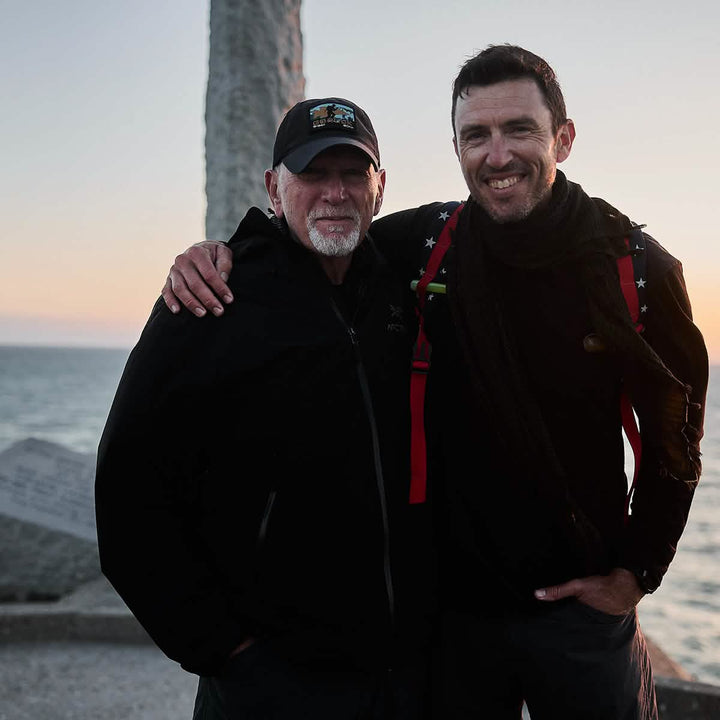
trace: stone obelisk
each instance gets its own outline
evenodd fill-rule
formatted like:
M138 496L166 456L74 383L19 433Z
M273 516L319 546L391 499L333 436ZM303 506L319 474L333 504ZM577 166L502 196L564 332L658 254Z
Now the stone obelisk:
M274 136L280 120L287 109L304 97L304 79L302 67L302 40L300 24L300 0L210 0L210 49L206 107L206 191L207 197L206 238L227 241L248 208L253 205L266 209L268 202L263 182L263 171L270 166Z

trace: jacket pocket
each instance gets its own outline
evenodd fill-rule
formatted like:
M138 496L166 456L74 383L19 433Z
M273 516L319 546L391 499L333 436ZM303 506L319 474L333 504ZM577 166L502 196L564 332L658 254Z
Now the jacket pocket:
M579 600L576 600L576 604L584 616L585 616L594 622L605 624L610 624L619 623L627 619L632 613L622 614L610 614L595 608Z

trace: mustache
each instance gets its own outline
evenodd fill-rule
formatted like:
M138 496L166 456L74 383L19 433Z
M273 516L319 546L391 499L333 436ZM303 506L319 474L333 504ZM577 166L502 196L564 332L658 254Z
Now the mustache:
M482 180L499 173L522 174L527 173L527 166L523 163L512 161L501 167L493 167L486 164L484 171L482 174Z
M358 223L360 220L360 215L359 211L352 207L332 206L331 207L319 209L314 208L310 210L307 217L308 221L314 221L321 218L332 218L349 217Z

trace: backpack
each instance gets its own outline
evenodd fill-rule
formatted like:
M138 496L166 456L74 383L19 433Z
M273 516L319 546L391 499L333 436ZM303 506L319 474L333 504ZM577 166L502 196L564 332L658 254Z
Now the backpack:
M452 242L452 233L456 227L465 203L449 202L440 206L426 228L423 264L419 279L411 282L411 288L417 295L418 332L413 355L410 396L411 406L411 478L409 504L425 503L427 496L427 478L426 445L424 426L424 411L427 376L430 366L431 348L424 331L424 311L427 300L431 300L434 294L446 294L445 282L435 282L438 277L442 281L446 271L442 264L446 253ZM640 333L645 329L644 321L647 313L646 292L646 243L642 229L645 225L637 225L632 227L625 241L629 251L627 255L617 259L617 264L620 286L636 331ZM626 497L625 518L629 516L630 504L637 480L642 453L641 439L631 402L627 392L622 392L620 406L622 425L634 457L634 469L632 482Z

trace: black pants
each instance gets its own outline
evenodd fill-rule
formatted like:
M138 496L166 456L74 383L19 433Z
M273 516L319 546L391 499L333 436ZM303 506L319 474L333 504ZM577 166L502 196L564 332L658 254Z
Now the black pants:
M447 613L443 619L441 648L437 664L434 713L437 720L520 720L523 699L527 704L532 720L657 720L655 693L646 645L637 623L636 612L626 616L607 615L574 600L543 607L541 612L490 618L457 612Z
M374 672L365 672L340 666L303 666L289 662L260 640L231 660L220 675L200 678L193 720L424 720L427 709L427 664L424 659L412 664Z

